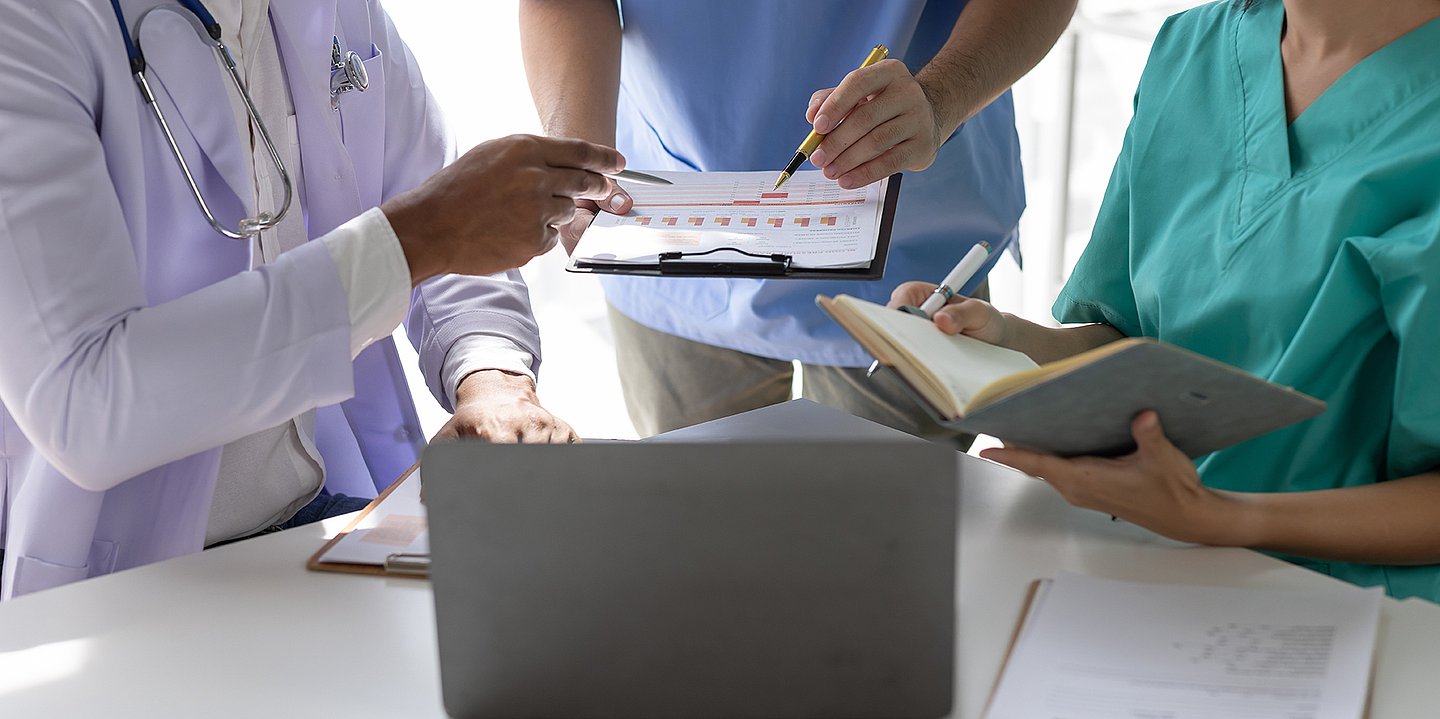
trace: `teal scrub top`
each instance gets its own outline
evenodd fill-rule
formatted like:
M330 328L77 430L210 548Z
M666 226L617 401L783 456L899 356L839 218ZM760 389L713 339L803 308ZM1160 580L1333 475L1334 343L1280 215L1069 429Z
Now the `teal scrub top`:
M1227 0L1171 17L1159 35L1137 92L1133 116L1090 242L1053 309L1060 322L1107 322L1129 336L1147 336L1185 347L1327 401L1329 409L1313 419L1210 455L1199 461L1200 477L1210 487L1249 492L1308 491L1363 485L1440 468L1440 19L1397 39L1352 68L1295 120L1287 124L1280 49L1285 9L1279 0L1262 0L1247 11ZM1384 587L1391 596L1440 600L1440 565L1405 567L1287 559L1360 585Z

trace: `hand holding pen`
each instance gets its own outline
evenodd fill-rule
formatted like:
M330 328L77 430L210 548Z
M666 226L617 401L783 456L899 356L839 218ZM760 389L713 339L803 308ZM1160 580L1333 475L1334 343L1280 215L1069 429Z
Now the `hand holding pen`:
M940 147L953 129L944 127L935 105L935 94L899 60L885 59L888 53L882 44L857 70L848 74L836 87L819 90L812 95L806 114L807 121L813 123L814 131L801 150L816 167L847 189L862 187L901 170L923 170L931 165Z
M1005 346L1007 326L1004 316L989 303L982 300L966 297L957 293L970 281L989 258L989 247L987 243L979 243L971 248L939 285L925 282L906 282L895 289L888 304L892 308L932 319L938 329L947 334L963 334L988 343Z

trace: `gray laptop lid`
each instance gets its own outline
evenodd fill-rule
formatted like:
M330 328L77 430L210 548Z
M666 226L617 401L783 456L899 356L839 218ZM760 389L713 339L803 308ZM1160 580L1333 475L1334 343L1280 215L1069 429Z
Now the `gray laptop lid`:
M424 463L443 692L446 710L459 717L939 717L952 708L955 549L956 453L912 438L895 441L752 443L640 443L552 446L441 444L426 450Z

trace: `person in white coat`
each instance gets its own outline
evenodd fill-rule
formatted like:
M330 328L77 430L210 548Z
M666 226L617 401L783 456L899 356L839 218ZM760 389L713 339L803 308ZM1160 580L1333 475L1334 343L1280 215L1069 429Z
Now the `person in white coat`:
M415 61L376 0L208 0L213 23L175 0L0 0L0 253L0 594L6 598L192 552L214 544L353 508L347 497L371 497L415 461L424 443L390 333L404 320L431 392L457 416L441 433L511 441L575 441L571 429L540 407L533 391L540 346L525 287L514 269L553 245L577 198L605 198L613 187L601 174L624 167L618 152L587 143L516 137L485 143L446 167L450 143ZM144 75L199 192L221 227L245 229L244 218L268 220L264 231L229 240L207 221L132 73L132 57L144 57ZM365 70L369 86L332 94L332 53L337 47ZM229 48L254 104L254 117L210 45L212 29ZM278 160L272 159L261 128L267 128Z

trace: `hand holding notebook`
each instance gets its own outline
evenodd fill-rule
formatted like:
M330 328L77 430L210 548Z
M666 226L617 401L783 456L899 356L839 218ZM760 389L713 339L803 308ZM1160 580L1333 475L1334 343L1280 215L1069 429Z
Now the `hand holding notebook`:
M1316 415L1325 409L1323 402L1178 347L1142 338L1125 339L1040 367L1024 354L961 335L945 335L930 320L843 295L834 298L818 297L816 303L859 342L883 366L892 368L925 406L945 424L970 432L987 434L1018 445L1063 456L1124 454L1134 449L1130 420L1145 409L1157 410L1172 443L1193 458Z

